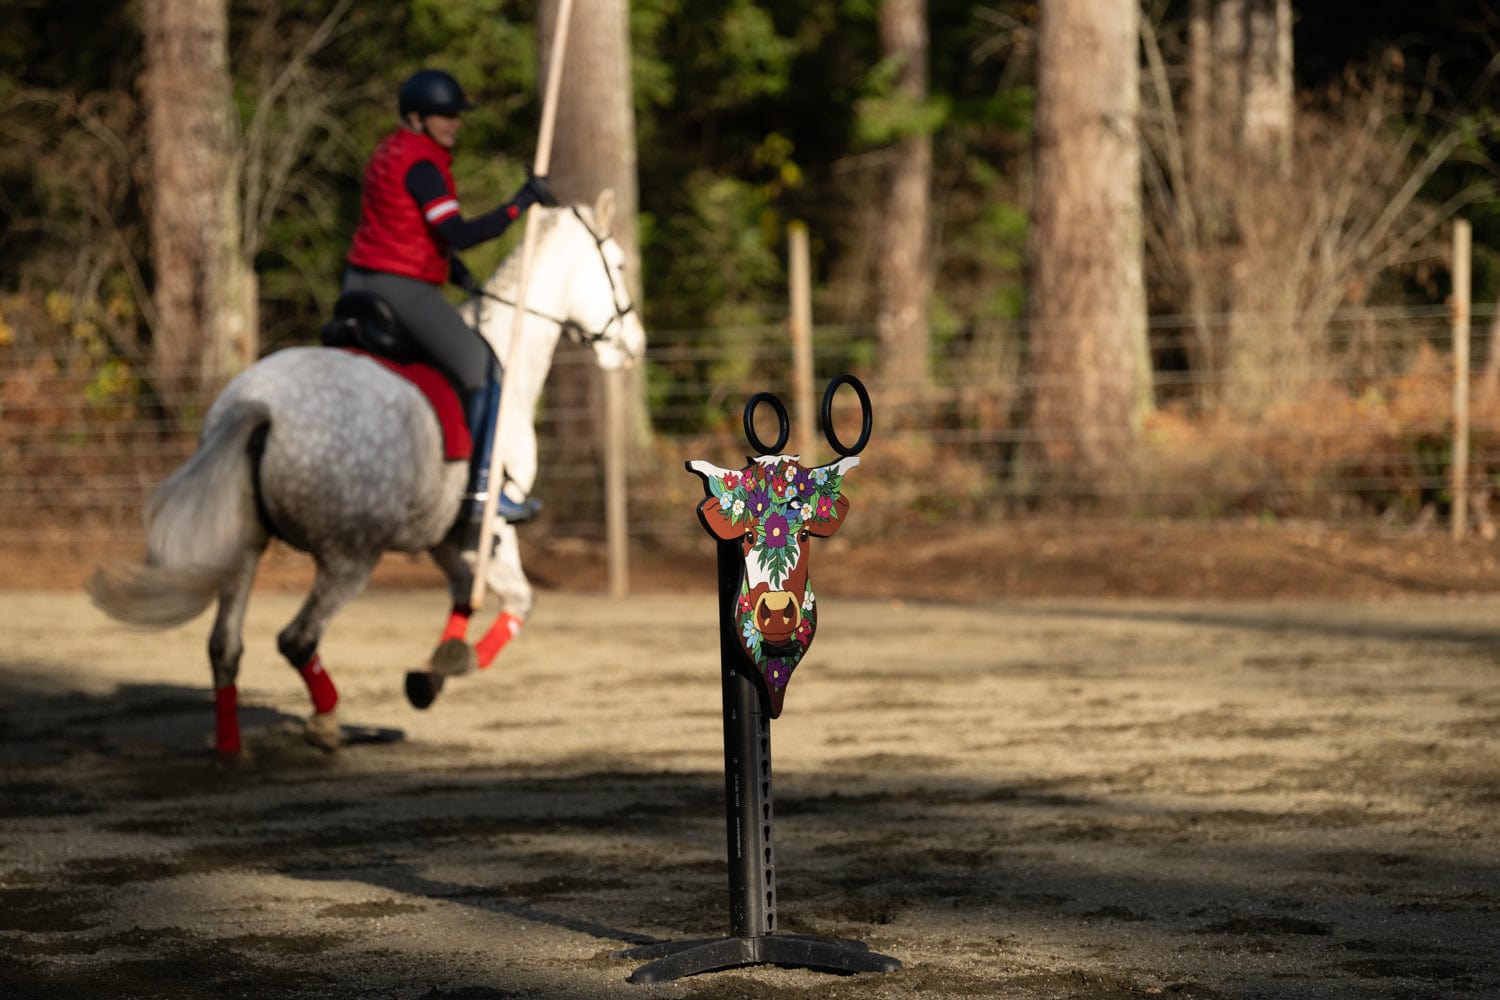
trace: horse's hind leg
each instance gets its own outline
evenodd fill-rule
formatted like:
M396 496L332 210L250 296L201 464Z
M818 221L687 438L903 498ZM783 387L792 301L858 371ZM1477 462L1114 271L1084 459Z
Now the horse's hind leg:
M237 676L243 649L242 626L257 566L262 550L256 548L247 550L242 560L220 589L218 609L209 642L209 655L213 673L216 705L216 725L215 748L220 758L235 758L241 753L242 747L237 711Z
M340 731L334 714L338 698L337 691L321 662L317 648L327 624L345 605L362 591L379 556L368 557L328 558L319 560L313 589L297 615L278 635L278 649L307 685L314 711L307 724L307 736L310 741L326 749L335 749L340 743Z

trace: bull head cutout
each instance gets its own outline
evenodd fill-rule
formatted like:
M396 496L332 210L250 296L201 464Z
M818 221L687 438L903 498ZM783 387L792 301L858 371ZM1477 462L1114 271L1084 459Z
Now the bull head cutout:
M831 536L844 522L850 504L843 495L843 476L860 461L849 455L831 464L814 468L803 468L797 456L769 455L751 459L743 469L724 469L702 461L688 462L687 468L702 478L708 496L698 505L699 518L709 533L722 542L738 541L743 565L736 609L736 632L739 648L768 693L771 718L779 717L788 680L811 644L817 625L816 599L808 581L810 538Z

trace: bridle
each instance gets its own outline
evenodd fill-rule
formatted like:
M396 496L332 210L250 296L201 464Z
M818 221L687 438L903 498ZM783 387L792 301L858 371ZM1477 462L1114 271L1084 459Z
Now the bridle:
M575 343L591 346L608 338L611 329L618 324L623 325L625 319L635 308L634 302L617 281L604 250L608 236L598 236L576 206L571 206L571 211L594 240L602 268L610 286L615 313L598 331L589 331L572 319L558 317L529 306L525 307L525 313L556 324L561 332ZM475 295L515 308L516 302L481 288ZM626 302L626 306L621 307L622 294Z

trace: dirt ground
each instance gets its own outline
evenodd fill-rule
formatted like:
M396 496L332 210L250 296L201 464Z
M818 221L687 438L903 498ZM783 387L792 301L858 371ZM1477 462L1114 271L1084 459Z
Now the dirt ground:
M301 739L306 693L275 653L274 634L295 610L306 567L289 553L274 553L251 608L240 700L250 758L237 768L213 763L205 619L160 634L127 631L91 609L79 588L92 562L112 546L65 539L0 552L0 997L780 998L1069 997L1326 998L1500 995L1500 576L1492 542L1299 525L1033 522L914 533L885 547L834 539L815 555L821 629L773 727L777 915L781 932L855 939L904 963L898 972L842 977L774 966L724 971L649 987L625 982L638 963L612 955L635 944L717 936L727 931L720 696L711 549L633 558L632 597L617 601L600 592L601 564L587 546L532 543L527 563L542 586L537 614L489 672L455 680L426 712L405 704L401 675L424 660L445 618L446 600L424 563L388 558L373 587L336 621L322 648L355 743L327 755Z
M1445 527L1385 529L1321 524L1037 517L977 526L934 526L878 541L842 533L819 544L814 578L821 591L856 596L974 602L997 598L1164 598L1241 600L1262 598L1364 600L1421 595L1500 594L1500 542L1473 537L1454 542ZM0 525L0 588L70 590L80 588L101 559L139 557L140 540L129 532L106 534L58 529L5 532ZM631 591L636 593L699 591L712 586L714 553L710 542L689 522L687 536L673 545L637 545L629 555ZM539 589L587 593L606 590L606 566L599 544L522 534L524 564ZM263 589L301 591L312 581L309 563L303 556L274 543L257 581ZM374 574L375 586L421 588L440 586L441 578L425 557L388 555Z

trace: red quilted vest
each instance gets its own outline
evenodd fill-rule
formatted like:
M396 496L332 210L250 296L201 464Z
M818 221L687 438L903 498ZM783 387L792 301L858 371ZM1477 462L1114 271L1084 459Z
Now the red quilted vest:
M432 226L459 211L455 186L450 169L452 155L427 136L402 128L388 135L377 147L366 167L360 219L347 260L355 266L441 284L449 277L448 248ZM404 186L410 167L423 160L436 164L447 186L448 196L421 207Z

